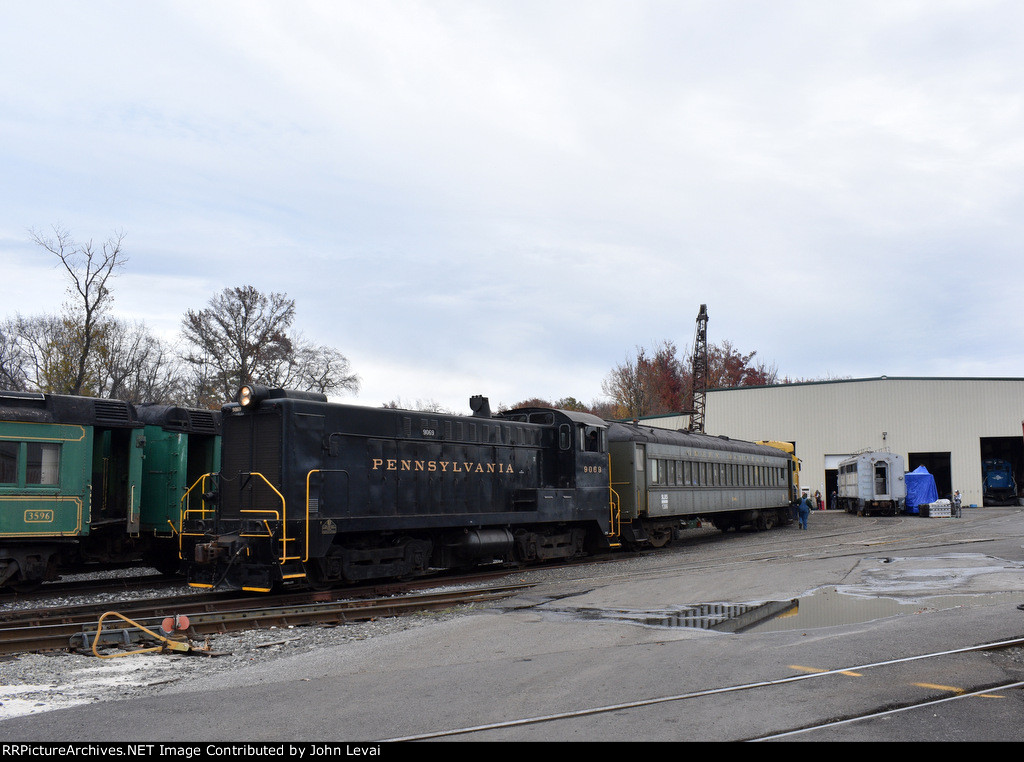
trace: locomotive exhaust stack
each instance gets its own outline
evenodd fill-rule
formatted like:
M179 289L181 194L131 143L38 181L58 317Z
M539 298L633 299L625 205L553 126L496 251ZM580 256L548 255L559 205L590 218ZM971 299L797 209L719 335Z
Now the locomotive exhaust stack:
M470 400L470 406L473 417L492 418L488 398L481 395L474 395Z

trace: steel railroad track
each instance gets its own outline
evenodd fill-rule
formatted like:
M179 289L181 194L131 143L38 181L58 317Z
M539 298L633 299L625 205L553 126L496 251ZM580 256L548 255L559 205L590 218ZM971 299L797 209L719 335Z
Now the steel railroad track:
M368 599L341 598L342 592L308 593L267 598L200 596L119 604L90 604L77 607L26 612L12 612L0 624L0 655L55 650L90 649L97 635L99 617L110 611L152 631L159 631L165 618L186 615L191 623L186 633L190 641L214 634L261 628L321 624L343 624L496 600L513 595L532 585L526 584L466 588L439 592L425 592ZM103 626L101 645L138 643L145 641L144 632L118 618Z

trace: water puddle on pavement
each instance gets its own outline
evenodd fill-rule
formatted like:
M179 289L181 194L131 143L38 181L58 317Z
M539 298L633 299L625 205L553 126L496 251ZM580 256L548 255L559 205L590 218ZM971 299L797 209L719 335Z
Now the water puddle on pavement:
M857 596L841 593L835 588L825 588L793 600L745 604L713 603L689 605L651 611L605 610L587 608L553 611L546 613L565 619L629 623L656 628L679 628L702 629L728 633L781 631L853 624L899 615L918 614L969 605L973 606L1006 603L1024 604L1024 592L967 595L932 596L905 602L890 598Z
M855 624L893 616L918 614L965 606L988 605L998 603L1024 603L1024 593L1001 593L966 595L930 596L909 601L901 601L893 598L856 596L842 593L834 588L825 588L794 601L796 605L777 616L768 618L742 631L749 632L765 632Z
M849 576L849 584L820 588L795 599L742 604L728 603L708 603L676 606L655 610L618 610L582 608L547 613L577 620L626 622L656 628L692 628L734 633L780 631L855 624L894 616L914 615L965 606L980 606L1011 603L1024 606L1024 568L1021 564L978 554L951 554L943 556L904 558L868 558L861 560ZM983 579L1000 592L985 592ZM962 592L973 585L976 592Z

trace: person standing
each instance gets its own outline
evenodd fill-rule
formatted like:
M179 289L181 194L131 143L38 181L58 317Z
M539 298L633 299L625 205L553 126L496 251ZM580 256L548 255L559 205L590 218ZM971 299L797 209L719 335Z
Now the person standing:
M808 519L811 508L811 499L805 490L797 506L800 525L801 530L806 530L807 528Z
M953 496L953 516L957 518L961 518L961 506L962 500L961 493L957 489Z

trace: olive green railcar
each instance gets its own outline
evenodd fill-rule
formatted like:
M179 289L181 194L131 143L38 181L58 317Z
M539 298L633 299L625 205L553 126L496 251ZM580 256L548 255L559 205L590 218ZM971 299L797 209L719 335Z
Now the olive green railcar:
M661 546L670 541L676 531L700 520L709 520L722 531L747 525L763 530L792 520L791 505L795 475L793 458L777 448L694 432L666 430L612 422L608 429L611 485L618 497L621 517L621 536L628 544Z

